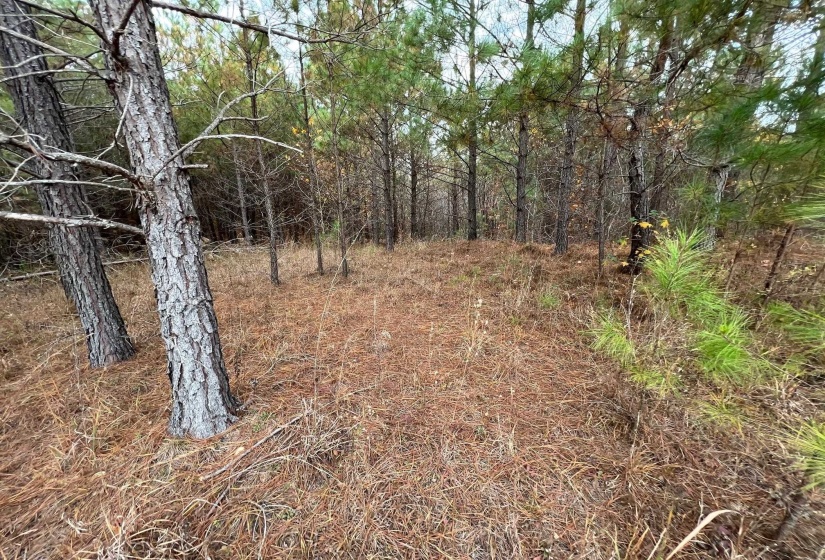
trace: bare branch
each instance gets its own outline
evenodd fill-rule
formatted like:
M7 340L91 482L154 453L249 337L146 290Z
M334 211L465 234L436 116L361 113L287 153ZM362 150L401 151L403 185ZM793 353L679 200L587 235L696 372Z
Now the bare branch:
M20 149L33 154L38 157L51 161L61 161L70 163L74 163L97 169L104 172L122 177L126 179L142 190L144 186L139 177L122 167L112 163L68 152L46 152L41 150L36 146L30 142L26 141L0 133L0 145L5 145Z
M98 76L103 77L100 70L88 62L85 58L71 54L58 48L34 38L0 25L0 32L1 32L30 43L43 49L76 62L85 70Z
M34 214L0 211L0 219L33 222L44 224L53 224L71 227L83 227L90 226L105 229L111 229L123 231L139 235L145 235L142 229L132 226L99 218L94 216L82 217L63 217L49 216Z
M105 34L100 28L89 22L81 18L74 12L65 12L50 8L28 0L16 0L20 3L35 9L58 17L65 20L74 22L90 29L108 46L109 42Z
M335 35L322 39L313 39L304 37L265 26L238 19L203 11L188 7L157 0L149 0L153 7L175 11L201 19L209 19L230 24L264 34L278 36L307 44L324 44L332 42L352 43L352 41L344 38L340 35Z
M210 134L225 120L226 120L224 116L229 109L245 99L251 97L261 94L268 89L271 84L284 73L280 72L274 76L261 88L259 90L245 93L228 102L219 112L215 119L204 129L200 135L202 137ZM194 149L194 145L191 149L181 152L184 158L188 157Z
M238 134L232 133L230 134L202 135L192 140L184 145L170 157L156 174L152 177L153 179L165 169L167 165L181 155L190 155L199 144L205 140L212 139L240 138L244 139L259 140L274 145L301 153L303 153L302 150L289 145L274 141L264 137L254 135ZM2 137L0 137L0 143L2 143Z

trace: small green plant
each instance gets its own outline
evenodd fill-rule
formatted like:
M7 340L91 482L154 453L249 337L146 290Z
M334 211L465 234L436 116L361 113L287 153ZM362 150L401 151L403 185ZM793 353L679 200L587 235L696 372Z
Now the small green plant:
M708 421L717 425L734 429L741 432L747 419L745 412L733 399L726 395L711 397L710 400L699 403L699 408L703 417Z
M800 455L799 466L805 472L806 480L806 491L825 485L825 423L812 422L800 428L793 441L793 446Z
M625 324L612 309L595 317L595 326L590 332L594 336L593 349L602 352L616 360L625 367L631 366L635 362L636 354L634 346L628 335Z
M825 351L825 316L811 310L797 309L785 302L772 302L768 307L768 318L774 325L778 326L789 341L798 347L798 351L804 355L820 359Z
M557 309L561 304L561 300L555 289L549 285L539 296L538 301L540 308L548 310Z
M663 395L671 392L678 387L678 377L670 373L664 373L656 369L635 366L630 368L631 373L630 378L633 382L650 391L654 391Z

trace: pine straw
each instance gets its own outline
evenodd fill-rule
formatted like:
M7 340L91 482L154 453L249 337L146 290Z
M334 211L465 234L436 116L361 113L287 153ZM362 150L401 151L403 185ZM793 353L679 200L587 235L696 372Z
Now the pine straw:
M85 365L83 339L57 284L39 281L3 286L0 355L4 388L0 442L0 550L9 558L529 558L647 558L658 541L658 552L671 549L712 509L733 508L742 516L722 516L681 557L706 557L720 541L731 542L741 558L755 558L783 514L775 495L796 482L782 478L783 463L764 441L710 431L685 412L662 402L649 406L644 430L633 431L634 394L615 367L592 353L581 331L594 301L623 298L628 278L611 274L597 286L593 252L581 248L560 260L541 247L485 242L401 245L391 257L370 246L353 251L350 278L313 275L313 255L307 248L289 247L282 252L283 287L268 285L266 255L258 250L211 256L208 263L232 388L247 405L245 415L228 432L203 443L167 437L168 391L162 344L158 336L152 291L143 263L110 270L117 297L139 352L134 360L101 371ZM557 308L542 309L537 298L550 288L560 299Z

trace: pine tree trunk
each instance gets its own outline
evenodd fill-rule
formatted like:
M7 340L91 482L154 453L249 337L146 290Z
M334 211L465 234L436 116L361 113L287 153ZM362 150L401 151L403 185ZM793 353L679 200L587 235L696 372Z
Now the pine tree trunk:
M135 353L103 267L100 254L101 244L98 231L90 227L72 227L49 225L49 241L65 294L75 307L85 334L90 364L94 367L109 365L128 359ZM57 91L50 75L31 75L48 70L41 47L3 33L0 37L0 53L7 77L18 76L7 84L21 126L43 146L67 152L73 152L73 145ZM38 175L56 183L36 187L38 199L46 216L67 218L88 215L89 207L82 187L60 183L76 179L70 164L58 162L47 163L35 157L32 165ZM36 39L36 29L32 20L27 17L30 12L28 6L11 0L1 0L0 5L0 20L5 27L11 28Z
M385 247L387 251L394 251L394 237L393 208L391 188L392 188L392 181L390 164L389 121L388 116L382 112L379 119L380 124L379 129L381 144L381 167L384 199L385 229Z
M460 226L459 209L459 184L460 176L456 168L454 171L454 179L450 186L451 215L450 218L450 231L451 235L455 235L459 230Z
M414 150L411 150L410 155L410 235L413 240L419 238L417 208L418 200L418 162L417 162Z
M597 209L596 226L598 241L598 264L599 274L602 274L605 257L606 231L606 193L610 176L616 156L616 146L610 138L605 138L605 142L602 161L599 172L597 192Z
M516 173L516 230L515 235L516 241L522 243L526 242L527 237L526 233L527 225L526 193L527 177L527 166L529 139L529 116L526 112L522 112L519 117L518 151Z
M646 184L644 171L643 154L640 141L632 150L628 164L629 168L630 209L633 220L631 231L631 245L628 261L630 272L635 273L640 271L643 252L649 245L651 228L647 225L650 218L650 195Z
M468 165L467 192L467 239L471 241L478 239L477 210L477 166L478 136L476 66L477 61L476 48L476 28L477 24L476 17L476 0L469 0L469 61L469 81L468 88L471 100L470 106L471 114L469 120Z
M570 215L570 195L572 190L574 170L574 161L579 125L579 109L573 104L570 109L566 119L564 141L564 152L557 206L558 210L555 237L555 243L554 254L559 255L565 254L568 249L568 227ZM586 4L585 0L577 0L575 19L574 46L571 96L574 104L579 93L583 69L584 41L584 28Z
M210 437L226 429L235 418L236 401L230 393L218 332L218 326L200 243L200 223L194 209L189 176L179 152L180 144L158 48L153 18L148 3L138 2L120 41L119 53L105 46L107 65L112 75L107 83L123 115L123 129L134 173L147 181L139 200L139 212L145 233L160 318L161 335L165 343L172 391L172 407L168 431L175 436ZM90 0L91 5L100 26L110 38L123 20L130 3L113 0Z
M578 111L575 107L570 109L566 120L564 140L564 152L561 173L561 177L557 203L557 217L554 254L559 255L565 254L568 249L568 226L570 215L569 202L573 179L573 162L577 138L578 120Z

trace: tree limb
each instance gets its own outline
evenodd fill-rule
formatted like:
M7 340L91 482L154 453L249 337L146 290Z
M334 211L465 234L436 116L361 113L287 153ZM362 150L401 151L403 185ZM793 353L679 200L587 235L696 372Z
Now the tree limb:
M41 150L30 142L25 141L0 133L0 145L8 145L31 153L38 157L51 161L62 161L70 163L74 163L97 169L113 175L117 175L126 179L142 190L145 190L140 178L121 166L108 162L69 152L46 152Z
M44 224L53 224L71 227L83 227L88 226L97 227L103 229L113 229L143 236L144 234L143 230L137 227L119 223L92 216L90 217L65 217L49 216L34 214L0 211L0 219L32 222Z
M149 0L152 7L174 11L198 18L203 19L209 19L230 24L264 34L278 36L296 41L301 43L312 44L324 44L332 42L337 42L352 43L338 35L323 39L313 39L304 37L265 26L238 19L166 2L158 0Z

